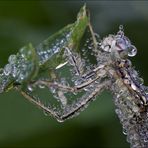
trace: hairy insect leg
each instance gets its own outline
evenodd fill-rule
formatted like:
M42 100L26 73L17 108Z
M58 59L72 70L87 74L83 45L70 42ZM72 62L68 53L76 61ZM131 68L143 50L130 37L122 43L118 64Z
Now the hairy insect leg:
M80 85L73 87L68 86L57 83L53 83L49 81L41 80L39 80L32 84L35 86L36 85L44 85L48 87L55 86L59 88L61 90L66 90L68 92L74 92L72 93L79 91L85 87L92 83L96 80L99 79L99 76L94 79L87 82L85 82ZM18 88L20 87L15 87L17 91L18 91L28 100L34 104L38 107L42 109L42 110L46 112L55 118L59 121L62 120L60 116L59 116L57 112L56 112L50 108L46 106L39 100L33 96L32 96L27 92L23 91L20 89Z
M95 79L89 80L88 81L83 83L79 85L73 86L74 87L70 86L63 85L61 84L56 82L56 83L50 81L44 80L39 80L34 83L33 86L42 85L43 85L49 88L51 87L55 87L61 89L59 90L64 90L68 92L75 92L79 91L85 87L89 85L98 79L99 79L99 77L98 75Z
M88 25L92 38L94 45L95 50L97 50L97 42L94 31L93 30L91 23L89 21Z
M97 80L98 79L100 79L107 76L106 70L106 66L105 65L101 65L99 66L91 71L91 72L88 73L83 75L83 77L82 75L83 79L86 79L84 80L86 81L81 84L73 86L69 86L63 85L57 82L53 82L46 80L38 80L35 82L33 82L30 84L34 86L43 85L50 88L50 87L54 87L58 88L62 90L65 90L69 92L74 92L79 91L85 87L86 87ZM95 78L91 78L91 77L95 75Z
M92 50L96 53L99 53L98 46L98 45L100 42L100 36L96 33L94 31L92 26L90 22L89 21L88 25L92 38L94 49ZM99 38L99 42L98 40Z
M98 54L99 53L98 48L98 40L96 40L100 37L95 33L94 32L92 28L92 26L89 21L88 26L89 32L89 36L85 42L85 43L81 49L79 49L80 52L77 51L69 47L65 47L65 53L64 53L66 58L67 58L68 63L72 66L73 71L77 76L81 76L85 73L87 68L93 66L91 65L95 63L92 63L88 60L90 57L88 56L93 55L96 57ZM87 58L87 61L89 61L89 62L86 62L85 58ZM88 50L92 49L92 51L91 52ZM57 70L60 67L56 67ZM90 54L90 55L88 54L89 52ZM89 42L91 43L86 43Z
M40 108L45 112L51 115L59 121L65 120L68 118L69 118L77 113L87 105L96 95L100 93L103 88L107 85L108 81L100 81L103 79L107 76L106 73L105 67L103 66L101 66L96 68L92 71L95 73L95 78L90 79L89 80L82 83L78 85L73 86L69 86L63 85L59 83L55 83L45 80L39 80L31 84L32 85L36 86L41 85L43 85L49 88L54 86L55 87L59 89L60 91L64 91L74 93L78 92L82 90L86 87L92 84L96 81L99 80L100 83L95 87L93 91L89 92L90 93L86 92L85 93L82 97L78 99L70 105L65 105L62 112L60 112L60 114L52 108L45 105L39 100L35 97L30 94L29 92L23 91L17 87L16 88L24 97L34 104ZM89 73L83 76L86 78L88 77L90 78L91 74L92 73Z
M24 91L19 91L26 99L35 105L39 108L43 110L44 111L45 111L51 115L58 120L59 118L58 114L54 111L45 106L42 102L41 104L41 101L38 100L38 102L36 98L32 96L28 93ZM17 90L19 90L18 88Z
M90 102L94 100L94 98L102 92L105 88L109 86L110 82L109 80L104 80L102 83L97 85L91 93L87 93L80 98L73 104L70 106L66 106L64 110L62 115L60 117L61 120L63 121L76 115L85 108L87 107Z
M28 100L40 108L44 111L52 116L57 119L57 120L62 122L63 121L71 117L72 117L78 113L88 105L88 103L92 101L96 95L99 95L102 90L106 88L105 87L109 85L110 83L111 82L106 80L104 81L100 84L98 84L96 88L91 93L87 94L86 94L76 101L70 106L65 106L65 107L62 113L59 114L58 112L50 108L45 106L44 104L39 101L36 100L38 99L34 98L36 97L30 96L30 94L24 91L21 91L21 94Z

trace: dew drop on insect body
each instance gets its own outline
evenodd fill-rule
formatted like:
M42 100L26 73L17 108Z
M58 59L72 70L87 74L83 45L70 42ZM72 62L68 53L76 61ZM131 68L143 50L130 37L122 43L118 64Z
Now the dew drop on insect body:
M51 93L55 94L56 93L56 89L54 87L50 87L50 89Z
M132 57L136 55L137 54L137 50L135 46L131 45L128 49L128 56Z
M133 83L131 83L131 86L133 90L137 90L137 88L135 84Z
M119 28L119 30L117 34L121 36L124 36L124 30L123 25L120 25Z
M57 119L57 121L61 123L65 121L61 119Z
M124 25L119 25L119 29L120 31L124 31L123 26Z
M123 130L124 131L122 131L124 135L127 135L127 131L124 127Z
M148 141L148 137L146 135L144 138L144 142L147 143Z
M142 78L138 78L138 80L141 86L142 84L143 86L144 80Z

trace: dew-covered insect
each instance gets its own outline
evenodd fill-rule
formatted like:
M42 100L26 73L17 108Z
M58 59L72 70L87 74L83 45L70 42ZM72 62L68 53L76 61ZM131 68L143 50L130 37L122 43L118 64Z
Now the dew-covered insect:
M15 55L11 55L8 60L10 62L1 70L0 77L0 93L7 91L12 88L14 88L20 92L23 96L43 110L46 114L50 114L59 121L63 121L76 115L88 106L89 102L93 101L102 91L106 89L111 91L114 97L114 101L116 106L116 112L123 126L124 131L127 135L127 140L131 143L131 147L138 148L148 147L148 119L147 115L148 109L147 105L148 105L147 87L143 86L142 80L134 69L128 57L132 57L136 55L137 49L124 34L122 25L116 35L109 35L101 40L93 31L89 21L89 18L86 14L85 5L80 11L78 15L77 20L74 24L69 25L43 42L35 48L30 44L20 49L20 51ZM86 29L88 32L84 33Z

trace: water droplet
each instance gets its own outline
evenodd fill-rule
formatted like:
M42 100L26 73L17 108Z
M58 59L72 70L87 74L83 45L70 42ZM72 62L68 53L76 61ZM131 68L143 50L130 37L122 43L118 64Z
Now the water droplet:
M146 135L144 138L144 142L147 143L148 141L148 137Z
M46 116L50 115L49 114L47 111L43 110L44 115Z
M11 72L12 68L10 64L7 64L4 68L4 73L7 77Z
M62 119L57 119L57 121L61 123L65 121Z
M3 75L3 68L0 68L0 75Z
M8 59L8 61L10 64L14 64L15 63L17 58L16 59L16 55L10 55Z
M74 83L76 86L81 84L82 82L82 81L78 79L79 80L75 80Z
M23 81L25 77L23 73L19 73L18 77L16 81L18 82L22 82L22 79Z
M73 92L74 95L77 95L79 93L77 92Z
M124 131L122 131L124 135L127 135L127 131L124 127L123 130Z
M88 91L90 91L89 88L86 87L82 89L87 92Z
M54 94L56 93L56 89L54 87L50 87L50 91Z
M91 55L95 55L94 54L92 51Z
M18 73L16 66L13 66L12 71L12 76L15 78L17 75L17 71Z
M117 34L117 35L124 36L124 30L123 25L119 25L119 30Z
M38 88L44 89L45 87L46 86L41 84L37 86L40 87Z
M119 25L119 29L120 31L124 31L124 29L123 25Z
M27 87L30 92L34 91L33 90L33 89L31 85L27 85L29 86Z
M143 86L144 80L142 78L138 78L138 80L141 86L142 84Z
M131 83L131 86L133 90L137 90L137 88L135 84L133 83Z
M136 55L137 54L137 50L135 46L131 45L128 49L128 56L132 57Z
M91 49L92 49L92 46L89 46L86 48Z

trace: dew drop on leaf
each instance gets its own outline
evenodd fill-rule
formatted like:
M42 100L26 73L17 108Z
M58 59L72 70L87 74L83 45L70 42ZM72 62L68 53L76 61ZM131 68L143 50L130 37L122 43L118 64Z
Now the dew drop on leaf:
M7 64L4 68L4 74L7 76L10 74L12 69L10 64Z
M10 64L14 64L15 63L17 58L16 59L16 55L10 55L8 59L8 61Z
M3 73L3 68L0 68L0 75L4 74Z

